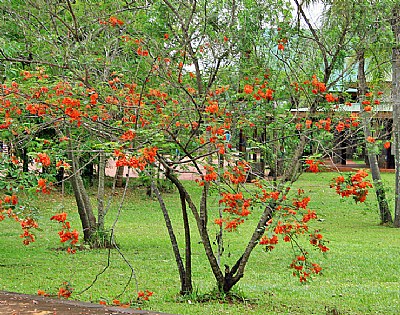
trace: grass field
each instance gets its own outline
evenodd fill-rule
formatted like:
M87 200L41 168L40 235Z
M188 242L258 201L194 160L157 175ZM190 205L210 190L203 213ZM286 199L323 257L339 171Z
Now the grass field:
M312 224L323 231L324 237L330 240L330 251L326 257L317 254L314 258L324 267L323 275L306 285L300 284L297 278L293 277L288 267L292 259L287 244L280 244L271 252L267 253L260 248L255 250L244 277L234 290L247 298L245 302L236 304L217 302L195 303L196 296L210 292L215 285L197 233L193 233L193 274L196 291L190 299L182 300L178 299L179 280L174 259L161 212L157 202L149 199L140 188L131 189L116 227L116 239L125 256L134 267L139 289L153 291L154 295L142 308L177 314L400 314L400 229L380 226L375 200L371 190L367 203L357 205L350 200L341 200L329 186L329 182L333 175L329 173L314 174L304 174L296 185L305 189L311 197L310 207L316 210L321 221ZM58 225L48 218L62 209L69 213L69 218L73 227L80 228L76 208L72 197L54 193L40 198L37 202L41 212L40 226L43 230L37 232L37 242L24 247L19 236L20 230L16 223L9 220L0 221L0 290L34 294L40 289L55 293L64 281L69 281L75 290L72 298L98 303L100 299L110 302L122 292L131 271L114 249L111 253L110 267L100 277L90 290L78 295L107 264L107 250L85 250L72 255L53 249L59 246ZM225 243L225 259L230 264L237 259L254 224L251 218L238 232L233 233ZM177 197L174 193L165 197L180 240L183 236ZM113 206L107 216L109 226L115 220L118 201L123 191L114 198ZM126 301L136 296L136 286L134 281L119 299ZM394 174L383 174L387 187L394 188ZM389 195L393 197L393 190L389 188Z

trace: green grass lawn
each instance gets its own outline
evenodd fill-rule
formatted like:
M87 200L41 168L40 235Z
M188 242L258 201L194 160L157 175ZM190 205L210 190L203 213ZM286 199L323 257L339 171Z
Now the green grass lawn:
M295 186L305 188L311 197L310 207L316 210L322 220L312 225L321 229L325 238L330 239L328 256L314 255L315 260L323 266L323 275L315 278L311 283L303 285L292 275L288 267L291 261L289 244L279 244L272 252L266 253L261 247L255 250L244 276L235 289L247 298L247 302L234 304L217 302L197 303L193 300L199 295L210 292L214 286L214 281L197 234L193 233L193 277L196 292L190 300L178 301L179 278L162 215L157 202L146 197L143 191L137 188L129 191L128 197L116 227L116 239L121 249L134 268L139 290L147 289L155 293L142 308L177 314L400 314L400 229L380 226L376 203L371 190L367 203L357 205L350 200L341 200L329 186L333 173L303 174ZM63 282L68 280L75 289L73 299L97 302L101 299L111 302L123 290L130 273L129 268L114 249L111 253L110 267L100 277L90 290L78 295L107 264L107 250L88 250L72 255L53 249L59 247L58 224L50 221L49 217L64 208L73 226L79 228L78 216L72 196L64 196L54 193L49 196L41 196L38 202L41 212L40 226L43 230L37 232L37 242L24 247L19 236L20 230L16 223L9 220L0 221L0 290L36 294L38 289L56 293ZM250 219L238 231L226 237L224 259L230 264L237 259L255 222ZM169 194L166 199L178 237L183 240L183 229L180 225L180 216L177 195ZM136 285L134 280L119 300L126 301L136 296ZM107 216L109 226L115 220L118 201L123 191L114 198L113 206ZM383 174L384 180L390 188L394 187L394 174ZM393 190L389 189L389 196L393 197Z

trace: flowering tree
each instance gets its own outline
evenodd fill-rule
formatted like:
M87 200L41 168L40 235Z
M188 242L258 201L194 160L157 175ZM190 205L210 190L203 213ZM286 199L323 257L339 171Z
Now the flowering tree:
M315 42L326 51L330 51L321 39L323 29L337 30L333 33L343 35L347 32L350 36L341 37L337 51L331 55L339 57L336 62L343 67L352 68L352 61L357 63L357 76L351 83L356 84L358 92L357 101L360 105L361 124L363 131L363 137L356 143L362 143L365 147L377 197L381 224L392 223L392 218L386 197L385 188L380 175L377 156L382 150L383 142L386 149L390 148L390 132L382 133L371 125L376 118L377 108L379 108L380 100L382 93L378 87L385 88L384 82L390 69L387 65L389 64L392 39L387 18L393 7L392 1L380 2L378 6L362 2L349 1L340 4L332 2L326 3L322 28L317 28L308 21L302 5L296 2L300 12L304 18ZM344 80L339 77L334 81L339 82ZM340 49L345 42L345 49ZM366 58L368 62L368 68L366 68ZM338 17L341 17L337 24ZM377 54L381 57L376 58Z
M99 171L104 174L105 160L104 155L115 147L111 143L119 138L121 129L104 121L117 115L118 108L110 94L107 99L100 99L97 90L103 91L104 82L108 85L105 89L113 92L120 79L111 72L116 69L111 64L122 64L125 57L123 53L117 53L119 42L114 39L116 26L120 27L121 21L100 10L93 10L93 4L78 4L68 1L63 4L61 12L57 3L45 3L38 0L21 3L12 2L1 4L14 28L6 35L10 43L4 44L1 52L3 59L16 64L21 63L25 69L11 87L3 86L4 105L7 109L12 98L24 100L23 112L15 106L5 110L5 122L2 127L4 140L15 150L11 152L15 163L19 152L36 151L31 153L44 169L42 173L47 175L47 184L52 180L50 166L56 166L62 179L62 174L67 171L75 195L83 230L85 241L100 245L95 239L104 227L104 218L105 210L102 194L103 180L99 181L99 196L97 221L81 176L82 160L89 153L91 161L99 159ZM99 41L108 42L107 50L104 55L99 52ZM96 21L94 29L89 32L84 31L92 21ZM18 51L23 44L30 49L26 52ZM12 67L6 68L6 74L13 76ZM47 187L44 181L37 182L41 188ZM35 70L35 65L45 66L46 70L42 68ZM17 36L21 33L26 34L22 39ZM20 15L26 15L27 19L20 19ZM82 138L82 130L87 132ZM33 35L39 30L39 36ZM18 87L22 83L23 91ZM23 157L24 167L27 162ZM96 45L94 38L98 40Z
M322 234L308 226L318 215L308 207L309 199L302 190L293 193L290 188L303 171L317 172L321 164L318 153L326 149L336 132L358 128L358 118L354 116L346 118L335 116L331 105L339 102L338 95L328 91L332 72L342 51L342 44L347 38L348 20L343 21L343 32L337 36L333 53L316 37L320 53L307 71L294 71L294 65L302 55L296 47L308 43L307 36L291 24L290 4L285 2L234 1L230 3L162 0L148 4L117 2L112 4L116 11L86 3L29 1L24 4L6 3L4 10L28 37L14 39L1 52L3 61L13 65L23 63L31 66L17 74L6 68L7 80L2 86L1 104L2 132L14 146L23 148L43 130L54 129L54 139L36 139L40 145L32 155L43 168L33 184L43 192L48 192L51 177L44 171L56 158L58 167L68 168L86 241L90 241L104 218L102 193L100 193L97 221L80 175L79 157L86 152L99 156L99 172L104 169L105 154L112 155L118 167L126 167L149 177L164 216L181 280L181 294L193 291L191 268L191 237L195 230L200 236L207 259L220 291L227 293L243 276L252 251L260 244L268 253L280 242L292 242L295 258L288 264L302 283L321 272L321 267L311 259L310 248L314 247L324 254L328 249ZM185 244L184 254L180 252L174 227L156 180L160 173L176 187L179 193ZM224 240L234 234L250 215L257 216L257 223L238 257L233 260L223 256ZM63 230L59 236L74 245L76 238L63 216L52 219L61 222ZM191 172L201 191L200 197L189 189L180 176L182 172ZM22 43L31 50L24 58L12 51ZM244 150L237 154L235 142L240 138L242 148L245 137L251 151ZM247 155L263 160L264 166L258 167ZM196 228L189 226L189 214L195 219ZM40 37L30 37L38 28ZM304 116L299 115L301 107L307 109ZM7 197L7 206L17 197ZM306 237L306 246L301 246L301 237ZM260 8L269 14L258 16ZM278 8L284 8L284 15L279 14ZM18 19L24 13L28 19Z

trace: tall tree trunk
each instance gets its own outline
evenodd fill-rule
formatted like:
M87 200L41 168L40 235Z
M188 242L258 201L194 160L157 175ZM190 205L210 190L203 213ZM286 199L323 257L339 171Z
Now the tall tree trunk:
M103 231L104 229L104 223L105 213L104 202L105 190L104 186L105 180L105 155L104 151L101 151L99 155L98 176L98 194L97 198L98 206L98 217L97 222L98 230Z
M394 144L395 166L396 171L395 184L395 207L394 224L396 227L400 227L400 4L397 4L393 7L391 25L392 23L392 29L395 40L392 52L392 93L393 115L393 126Z
M389 208L383 183L381 179L380 169L379 169L377 157L375 153L367 148L367 154L370 167L379 208L381 224L392 223L393 221ZM367 90L367 86L365 72L365 64L364 51L362 50L357 53L358 61L358 98L360 105L365 97ZM361 112L362 124L364 132L364 135L366 139L371 136L371 132L370 123L371 116L368 112L364 112L362 108L360 110Z

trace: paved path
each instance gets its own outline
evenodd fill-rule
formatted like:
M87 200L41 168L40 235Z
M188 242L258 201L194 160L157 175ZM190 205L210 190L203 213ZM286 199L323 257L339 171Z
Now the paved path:
M104 306L97 304L49 298L40 296L30 295L0 291L0 314L3 315L121 315L125 314L148 315L172 315L170 314L142 310L136 310L128 308Z
M197 171L196 170L193 166L186 166L184 169L179 172L179 178L185 180L194 180L200 178ZM115 177L116 170L115 161L111 159L110 158L107 162L106 169L106 173L105 171L106 176ZM138 176L137 172L133 169L130 169L128 174L128 167L124 167L124 170L123 177L127 177L129 173L129 177L136 177Z

